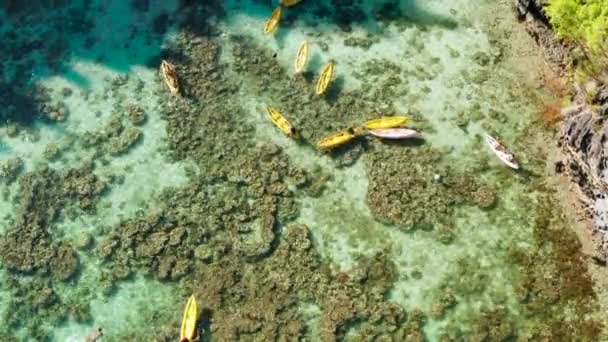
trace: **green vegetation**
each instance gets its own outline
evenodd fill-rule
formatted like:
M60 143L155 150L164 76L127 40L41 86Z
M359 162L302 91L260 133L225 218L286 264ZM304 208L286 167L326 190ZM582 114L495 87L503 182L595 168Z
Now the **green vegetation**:
M583 55L583 59L588 60L585 64L586 70L596 74L608 73L608 53L605 46L608 42L608 2L605 0L549 0L545 9L546 13L558 36L565 40L573 42L579 47Z
M608 39L608 3L604 0L551 0L545 8L547 14L558 35L565 39L584 43L589 50L594 53L605 53L605 46Z

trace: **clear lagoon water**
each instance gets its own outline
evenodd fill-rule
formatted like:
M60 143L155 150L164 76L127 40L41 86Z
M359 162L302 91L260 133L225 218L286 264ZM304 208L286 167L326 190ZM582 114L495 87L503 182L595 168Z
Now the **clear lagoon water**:
M183 308L191 293L200 303L202 340L415 341L598 340L602 320L568 210L559 203L550 169L551 133L542 122L538 109L549 95L535 76L537 60L531 40L519 30L506 1L422 0L337 2L308 0L284 10L277 32L267 36L261 28L277 4L269 1L130 1L39 1L31 5L8 1L0 7L0 42L5 55L1 64L0 155L3 199L0 203L0 341L81 341L99 326L106 332L101 341L177 341ZM328 154L314 148L322 137L383 115L405 115L425 139L392 143L365 136ZM485 132L499 137L517 156L524 168L519 173L504 167L483 142ZM278 108L298 129L298 141L286 137L266 118L266 106ZM177 65L181 94L172 97L157 71L163 58ZM314 86L324 63L335 62L335 78L325 96L314 96ZM310 43L310 58L303 75L293 75L293 60L303 39Z

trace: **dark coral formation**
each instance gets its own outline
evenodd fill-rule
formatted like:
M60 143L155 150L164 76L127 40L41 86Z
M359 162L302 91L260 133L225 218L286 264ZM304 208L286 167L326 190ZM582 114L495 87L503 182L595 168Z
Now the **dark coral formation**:
M161 202L166 204L154 209L146 216L129 220L114 229L98 246L98 254L105 259L112 260L112 273L127 274L140 270L155 274L160 279L177 279L182 277L198 265L219 261L228 253L234 253L246 260L255 260L269 253L275 239L275 220L282 202L277 194L258 192L256 188L239 182L218 182L211 179L201 179L175 191L168 191L161 198Z
M229 257L219 263L196 269L194 278L202 281L191 290L204 301L204 310L212 313L211 333L220 340L291 340L320 338L325 341L341 340L351 324L357 324L359 334L364 338L373 338L383 335L399 337L419 328L406 326L406 316L402 308L385 300L385 295L395 278L394 265L382 254L361 261L357 267L347 272L334 273L324 266L312 243L308 228L301 225L292 225L287 227L274 253L260 262L245 264ZM311 307L315 307L324 313L312 320L306 318ZM311 333L318 331L320 336L316 337Z
M88 132L84 133L81 138L81 144L86 148L96 148L96 152L98 156L105 154L116 156L127 153L132 148L143 138L143 133L140 128L132 126L125 126L124 116L128 116L133 125L137 125L142 124L144 119L134 117L131 110L125 115L115 114L111 117L106 126L96 131Z
M20 188L19 205L16 224L10 228L0 241L1 252L0 257L4 266L11 270L22 272L42 271L42 273L50 272L59 279L67 279L76 271L78 264L75 254L69 246L51 243L51 226L67 205L76 205L82 209L93 209L97 196L102 192L105 186L104 182L92 173L92 166L88 165L80 169L70 169L64 175L49 168L45 168L33 173L26 174L19 180Z
M11 28L3 30L0 35L6 60L15 63L15 74L10 75L7 67L0 70L3 80L0 84L0 90L4 95L0 100L0 120L29 125L39 118L49 119L53 121L64 121L67 114L66 106L60 103L50 104L49 90L33 82L40 72L36 67L39 59L31 56L40 56L44 65L40 69L48 68L50 72L55 73L70 59L65 57L71 50L65 37L72 34L83 35L90 31L93 27L90 17L87 11L88 3L70 3L59 1L41 1L29 2L25 7L20 1L11 1L3 4L2 11ZM39 29L41 15L44 19L45 30ZM63 32L57 36L51 32Z
M478 180L462 174L458 171L452 171L440 152L427 146L417 146L402 148L396 148L390 144L386 146L376 143L372 152L365 155L365 161L368 166L369 180L369 185L367 201L372 212L377 219L390 224L397 224L405 229L422 228L438 225L447 225L448 221L457 205L462 204L475 204L482 208L488 208L495 204L496 193L489 186L480 184ZM404 167L406 165L414 167Z
M67 209L74 208L78 210L93 210L99 195L105 190L106 184L93 173L93 164L87 164L82 167L61 172L45 167L22 176L19 180L20 191L18 197L19 204L16 216L16 222L0 238L0 264L9 271L10 289L20 289L11 298L7 315L1 320L8 323L8 328L28 322L27 331L33 336L43 337L47 333L40 325L41 320L57 323L69 315L80 320L88 316L88 311L73 316L69 308L75 304L63 303L55 293L54 282L63 282L74 278L79 268L79 257L73 247L68 243L53 238L53 227L57 220ZM29 280L18 280L18 274L28 274L36 276ZM39 319L31 319L31 313L35 313Z
M16 158L11 158L3 160L0 164L0 180L6 183L11 183L17 179L17 177L23 168L23 160L18 157L14 157Z

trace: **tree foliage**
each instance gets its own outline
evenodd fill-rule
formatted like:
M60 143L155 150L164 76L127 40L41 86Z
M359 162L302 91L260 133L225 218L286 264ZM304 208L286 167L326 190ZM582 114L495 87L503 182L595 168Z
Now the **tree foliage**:
M544 8L547 14L558 35L562 38L567 40L571 40L583 45L594 54L606 55L608 40L608 0L549 0L548 5Z

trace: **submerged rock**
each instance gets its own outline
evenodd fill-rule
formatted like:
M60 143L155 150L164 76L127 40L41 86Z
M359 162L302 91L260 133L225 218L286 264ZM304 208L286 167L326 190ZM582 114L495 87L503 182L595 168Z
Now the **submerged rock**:
M556 66L554 70L559 73L563 73L570 59L571 46L558 39L552 30L547 17L544 11L543 7L547 0L512 0L520 20L524 21L527 30L530 35L544 50L544 54L548 62Z
M53 161L51 160L55 160L61 156L61 152L59 146L55 143L49 143L46 147L44 151L44 157L48 160Z
M146 120L146 116L145 112L141 107L137 106L129 106L127 115L130 121L133 125L142 125Z
M5 181L3 182L9 183L13 182L17 177L23 168L23 164L24 164L22 159L18 157L8 159L4 160L0 165L0 180Z

